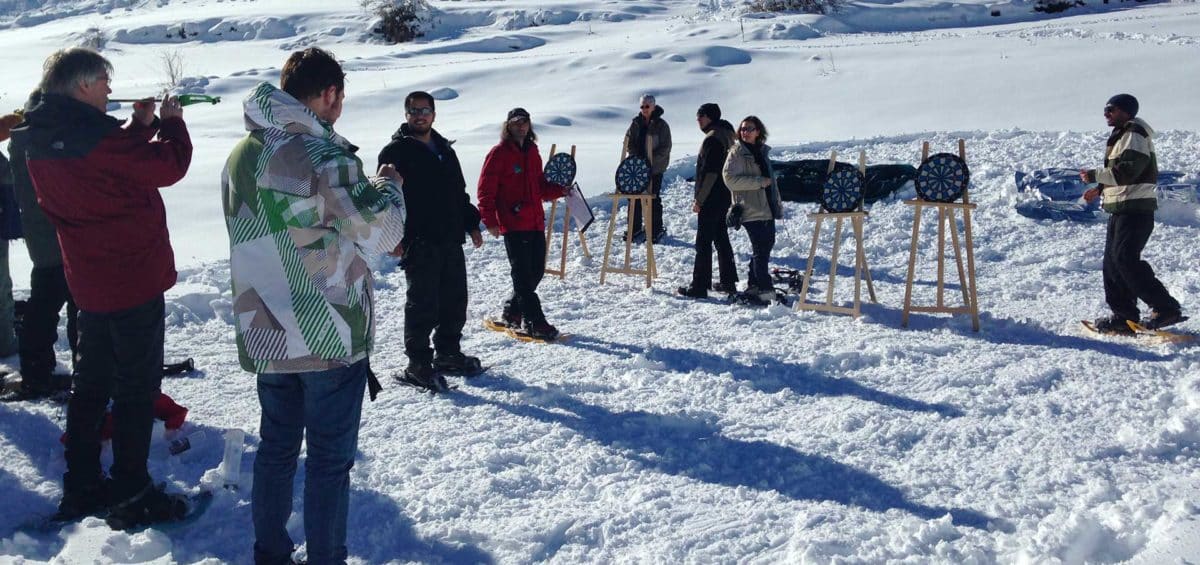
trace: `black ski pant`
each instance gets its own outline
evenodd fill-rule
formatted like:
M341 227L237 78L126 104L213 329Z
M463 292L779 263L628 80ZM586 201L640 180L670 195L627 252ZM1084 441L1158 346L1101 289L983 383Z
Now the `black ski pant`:
M1154 309L1161 312L1180 310L1180 303L1171 296L1165 287L1156 277L1149 263L1141 259L1141 254L1154 228L1154 213L1127 213L1111 215L1108 222L1103 262L1103 279L1106 301L1114 315L1129 320L1139 320L1138 298Z
M468 298L465 259L461 243L432 243L418 240L404 250L404 267L407 283L404 326L405 351L411 363L431 363L435 349L438 355L451 355L460 353L460 341L465 323ZM433 337L433 348L429 347L431 333Z
M774 285L769 272L769 266L770 254L776 240L776 228L774 220L744 222L743 224L751 243L752 253L748 268L748 289L756 289L760 291L767 291L773 289Z
M504 236L505 248L510 265L513 288L513 294L504 304L505 318L511 318L511 313L519 313L526 323L540 323L546 321L536 290L544 275L546 245L545 234L540 231L507 232Z
M663 221L663 209L660 195L663 181L663 174L654 174L650 176L650 191L654 196L652 207L652 228L655 233L662 232L665 228ZM634 207L634 216L633 225L634 233L640 233L644 231L643 218L643 213L640 202L632 203Z
M698 224L695 245L695 260L691 288L707 290L711 289L712 271L712 253L714 246L717 253L719 276L719 282L733 289L738 280L734 258L725 218L729 207L727 203L725 206L715 205L702 206L698 215Z
M64 477L64 493L87 492L97 487L100 476L101 429L106 408L111 397L113 429L112 441L113 459L111 470L114 500L125 500L140 492L150 481L147 466L153 421L153 403L159 394L162 376L165 305L161 294L149 302L121 311L101 313L79 311L79 348L74 387L67 409L66 473Z
M52 388L51 377L57 362L54 347L58 338L57 330L60 319L60 313L65 303L67 315L67 338L72 355L73 365L78 346L77 308L68 288L62 265L32 269L30 294L24 310L22 329L19 336L20 369L23 383L38 391Z

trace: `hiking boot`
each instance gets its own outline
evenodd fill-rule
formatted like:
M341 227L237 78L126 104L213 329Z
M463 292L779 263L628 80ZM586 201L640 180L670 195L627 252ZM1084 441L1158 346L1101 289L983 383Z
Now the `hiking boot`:
M717 283L712 285L712 290L716 292L724 293L729 294L733 294L737 292L736 283Z
M1129 326L1126 319L1119 316L1114 315L1112 316L1099 318L1094 321L1093 325L1097 332L1106 334L1121 335L1134 335L1135 332Z
M666 237L667 233L667 229L659 229L654 232L652 239L652 243L657 244Z
M111 507L105 522L114 530L124 530L157 523L181 520L187 515L188 508L187 497L181 494L167 494L162 487L149 482L144 489L132 497Z
M446 392L449 388L445 379L434 370L431 364L427 363L410 363L403 373L394 377L398 381L407 385L428 390L432 392Z
M89 488L79 489L72 489L64 488L64 492L55 514L51 518L51 522L73 522L88 516L99 516L105 513L109 505L109 496L108 481L104 480Z
M7 386L9 390L0 397L0 402L31 401L46 399L61 403L66 401L69 397L71 384L71 376L56 374L36 379L27 379L18 374L14 379L15 383Z
M1154 310L1149 318L1142 322L1142 325L1148 329L1154 330L1158 330L1163 328L1186 320L1187 318L1183 317L1180 310L1159 311Z
M689 286L685 286L677 288L677 294L684 297L700 299L707 298L708 294L706 290Z
M523 331L532 338L548 342L556 340L560 334L558 330L546 321L542 321L533 323L527 323Z
M459 352L451 354L443 354L437 355L433 361L433 369L438 372L467 376L477 374L482 371L482 366L480 360L476 357L464 355L463 353Z
M519 329L522 325L522 314L518 311L506 311L501 314L500 322L506 327L513 329Z
M635 243L642 243L645 239L645 234L644 230L635 230L631 235L627 233L626 236L623 236L623 240Z

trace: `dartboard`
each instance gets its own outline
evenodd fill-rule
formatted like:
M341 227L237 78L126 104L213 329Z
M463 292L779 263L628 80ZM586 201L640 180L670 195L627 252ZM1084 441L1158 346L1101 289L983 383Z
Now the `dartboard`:
M970 173L966 164L958 155L950 153L938 153L925 160L918 169L915 181L915 186L919 196L924 200L936 202L953 202L961 196L968 185Z
M851 166L845 167L837 166L833 172L829 174L824 184L821 196L821 202L825 210L829 212L849 212L858 208L863 193L864 177L858 169Z
M565 187L571 186L574 181L577 170L577 166L573 157L567 153L561 152L553 155L547 161L544 169L544 173L546 180L554 184Z
M623 194L640 194L646 192L649 183L650 169L646 160L636 156L629 156L621 162L616 172L615 179L617 191Z

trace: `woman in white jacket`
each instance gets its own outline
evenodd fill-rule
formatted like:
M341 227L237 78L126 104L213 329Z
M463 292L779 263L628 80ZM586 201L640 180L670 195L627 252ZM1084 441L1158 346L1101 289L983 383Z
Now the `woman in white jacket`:
M771 148L765 144L768 132L760 119L755 116L747 116L740 124L738 131L739 141L729 150L723 170L724 181L731 191L734 209L740 209L740 224L745 227L752 246L752 256L749 264L748 283L745 296L767 303L774 299L775 294L769 271L769 257L775 241L775 220L782 218L782 206L780 196L774 181L768 155Z

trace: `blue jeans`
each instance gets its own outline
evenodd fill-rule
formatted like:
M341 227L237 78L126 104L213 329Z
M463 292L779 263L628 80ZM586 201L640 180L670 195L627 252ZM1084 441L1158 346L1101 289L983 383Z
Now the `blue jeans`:
M346 539L349 493L349 474L356 454L362 404L369 366L365 359L347 367L317 372L258 374L257 388L262 414L260 427L261 441L254 463L254 478L251 499L256 542L254 550L256 563L287 563L294 546L285 526L292 511L294 480L302 438L307 434L304 498L304 525L309 564L344 563L347 556Z

